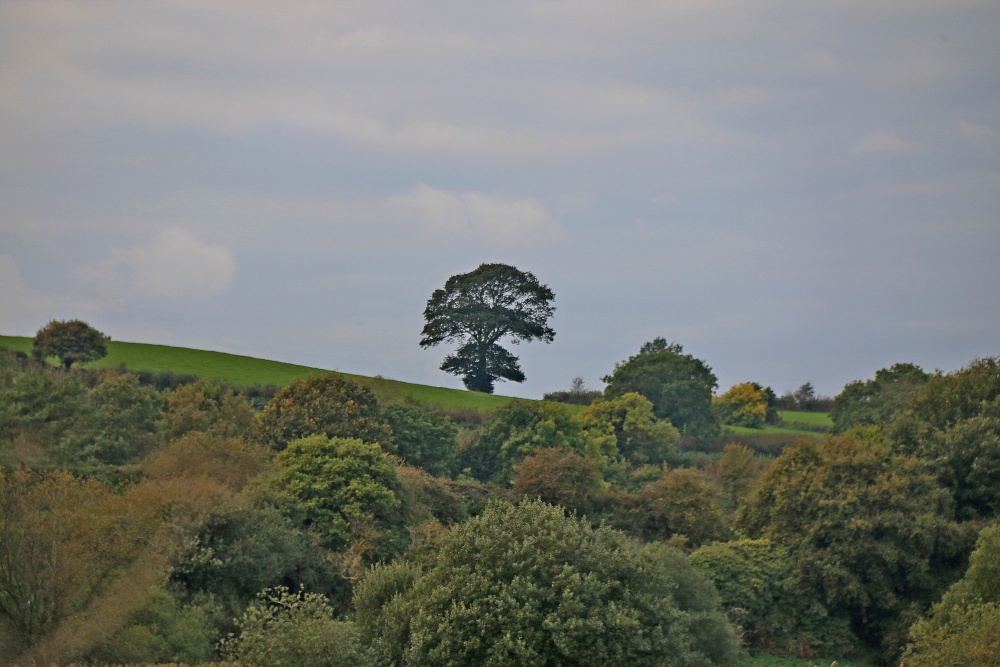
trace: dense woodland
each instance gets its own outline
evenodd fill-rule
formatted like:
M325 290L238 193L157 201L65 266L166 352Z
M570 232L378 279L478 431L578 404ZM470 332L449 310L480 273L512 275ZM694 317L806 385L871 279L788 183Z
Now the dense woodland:
M450 409L382 395L336 374L316 375L281 388L233 387L192 378L115 369L90 370L76 362L0 350L0 648L5 664L123 664L228 662L251 665L737 665L748 653L823 659L854 657L869 664L921 666L1000 664L1000 372L997 359L982 359L947 374L900 363L847 386L832 402L833 434L780 441L734 437L727 424L756 428L775 423L790 400L750 381L719 393L708 365L658 338L610 371L600 395L577 384L551 401L513 400L488 413Z

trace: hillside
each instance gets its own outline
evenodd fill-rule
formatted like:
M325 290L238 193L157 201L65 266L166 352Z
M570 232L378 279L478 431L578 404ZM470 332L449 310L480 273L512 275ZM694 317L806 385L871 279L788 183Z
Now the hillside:
M510 401L510 397L404 382L381 377L371 377L227 353L161 345L118 341L109 342L107 357L91 364L90 369L123 366L131 370L195 375L207 381L218 381L240 386L267 385L283 386L295 379L305 378L312 374L331 372L347 377L370 388L382 401L390 402L415 401L448 409L468 409L485 412ZM782 415L785 423L760 430L737 427L724 427L732 435L754 438L762 436L805 437L820 437L823 428L832 425L827 414L784 411ZM32 342L30 337L0 335L0 347L30 353ZM565 405L575 415L583 406Z
M304 378L314 374L336 371L225 353L161 345L115 341L109 343L107 357L88 366L94 368L123 366L135 371L167 372L196 375L207 381L221 381L240 386L263 385L284 385L295 379ZM404 382L378 377L372 378L344 373L339 373L371 388L379 397L397 401L409 399L453 409L489 410L512 399L507 397ZM0 346L19 351L30 352L32 339L28 337L0 336Z

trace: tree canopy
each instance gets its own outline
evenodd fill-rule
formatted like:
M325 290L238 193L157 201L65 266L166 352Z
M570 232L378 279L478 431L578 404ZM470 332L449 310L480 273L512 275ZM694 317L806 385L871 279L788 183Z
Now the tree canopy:
M311 375L305 380L294 380L279 391L257 417L255 433L258 443L279 450L284 449L290 441L313 435L321 434L329 437L354 438L391 448L391 431L384 421L376 398L372 392L354 382L331 373L319 375Z
M702 361L684 353L680 344L669 344L661 337L644 344L638 354L615 366L613 373L603 378L606 383L605 397L615 398L630 392L636 392L646 397L653 405L654 414L659 418L668 420L682 433L700 441L713 437L719 433L719 419L712 407L712 393L718 385L716 377L709 366Z
M58 321L54 319L37 332L33 340L33 353L36 358L43 359L56 356L67 370L75 363L84 363L98 360L107 355L107 344L110 338L81 320Z
M540 340L551 343L556 333L547 323L554 311L552 290L540 283L534 275L504 264L481 264L475 271L450 277L443 288L434 291L427 303L424 313L425 322L420 347L427 348L443 343L459 343L459 349L445 358L440 368L446 372L461 376L466 387L474 391L492 393L496 379L523 383L525 377L516 357L499 344L508 337L514 345L522 341Z

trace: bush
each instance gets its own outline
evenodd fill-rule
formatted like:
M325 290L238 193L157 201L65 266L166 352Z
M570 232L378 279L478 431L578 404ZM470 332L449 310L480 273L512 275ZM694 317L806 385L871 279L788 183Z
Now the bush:
M712 541L724 539L729 535L714 489L699 472L687 469L665 471L662 478L643 488L638 495L640 512L643 516L642 529L644 537L649 540L657 540L683 536L690 547L694 548Z
M290 515L321 534L329 548L338 551L348 546L352 539L352 529L371 521L381 530L400 527L399 501L396 495L399 483L393 466L377 445L356 439L333 438L317 435L293 441L275 460L279 467L270 480L270 486L286 499L284 506Z
M380 664L441 665L668 665L703 666L736 664L737 646L733 632L718 608L714 590L681 553L661 545L643 545L614 530L594 527L579 519L565 517L561 509L536 501L520 504L492 503L484 514L450 530L433 564L421 575L405 562L378 569L359 583L354 599L362 642L370 644Z
M632 392L613 399L597 401L579 413L578 418L584 426L589 439L598 440L599 444L588 448L592 450L613 452L636 465L652 464L657 465L663 462L670 453L675 451L680 438L679 432L669 422L660 420L654 415L652 403L640 394Z
M257 420L255 431L257 441L262 445L281 451L292 441L312 435L323 435L329 438L353 438L391 448L391 431L384 421L376 399L370 391L351 381L332 374L323 374L292 382L281 390L264 408Z
M451 476L457 463L456 442L457 429L448 418L440 414L403 405L389 405L384 412L384 417L392 431L392 437L396 453L408 464L425 469L430 474L438 477Z
M460 466L464 469L469 469L473 477L481 481L503 484L510 479L515 465L525 458L542 449L555 447L560 449L585 451L587 443L581 422L574 418L562 405L521 400L513 400L491 412L488 420L471 443L460 451Z
M581 456L576 451L548 448L526 458L515 467L513 480L513 494L531 499L539 498L544 502L564 507L567 511L590 514L597 509L603 499L604 485L600 469L594 459Z
M193 431L228 437L243 437L248 435L253 424L254 412L248 403L242 398L233 393L232 389L216 385L207 386L200 382L195 382L178 388L166 395L166 407L163 423L164 437L168 440L174 439Z
M911 629L912 642L904 655L903 664L907 667L934 667L941 665L975 666L1000 664L1000 524L982 529L965 575L949 589L927 618L919 620Z
M732 622L741 629L744 642L756 649L779 655L792 655L807 658L820 654L837 654L850 649L854 640L844 620L832 618L818 600L797 590L792 561L788 550L768 540L742 540L710 544L702 547L691 555L691 563L712 580L721 598L723 607Z
M249 607L237 622L240 632L238 636L230 636L220 644L220 650L226 658L243 664L262 665L294 665L298 667L356 667L362 658L353 624L348 621L337 620L332 609L322 595L300 591L292 594L285 586L262 591L257 602Z

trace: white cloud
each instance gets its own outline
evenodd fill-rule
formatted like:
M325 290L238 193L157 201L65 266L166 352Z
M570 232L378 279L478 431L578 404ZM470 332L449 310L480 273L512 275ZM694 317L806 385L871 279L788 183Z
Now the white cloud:
M436 189L421 183L409 193L393 197L389 205L400 215L415 219L423 230L431 234L453 237L479 238L488 241L507 243L550 239L559 235L562 230L561 225L551 217L540 203L532 198L508 198L488 195L477 192L452 192Z
M237 262L226 247L207 245L180 228L167 228L157 233L146 246L127 249L112 249L110 259L88 272L93 280L112 290L118 290L130 296L183 297L205 298L225 292L232 284Z

